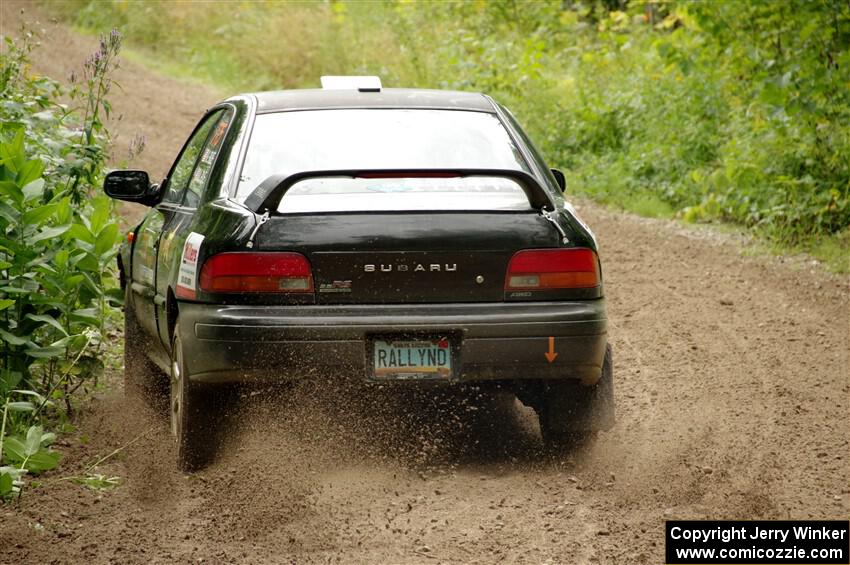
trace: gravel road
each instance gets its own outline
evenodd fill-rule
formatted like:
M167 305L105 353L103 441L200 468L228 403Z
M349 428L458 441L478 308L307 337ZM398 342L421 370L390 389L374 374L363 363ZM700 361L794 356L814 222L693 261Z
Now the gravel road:
M850 512L850 376L848 356L848 277L829 274L809 259L753 255L740 236L627 215L579 200L579 213L598 234L605 271L615 365L618 424L590 447L556 460L543 455L534 413L508 400L498 399L477 410L448 396L432 400L364 390L354 377L334 375L302 383L287 393L260 391L247 399L221 460L203 472L188 476L177 472L166 421L122 400L118 374L111 377L116 386L87 405L76 432L63 439L63 467L47 476L16 505L0 506L0 563L588 563L663 563L663 521L672 518L846 518ZM137 165L161 175L205 106L220 96L213 89L164 77L126 60L117 78L123 89L115 93L117 159L135 133L145 134L148 148ZM96 43L46 19L35 6L26 5L25 19L38 18L45 29L44 45L34 53L34 70L62 79L94 49ZM122 477L122 486L97 493L64 480L108 452L130 443L121 453L100 466L101 473ZM21 2L0 3L3 34L19 28Z

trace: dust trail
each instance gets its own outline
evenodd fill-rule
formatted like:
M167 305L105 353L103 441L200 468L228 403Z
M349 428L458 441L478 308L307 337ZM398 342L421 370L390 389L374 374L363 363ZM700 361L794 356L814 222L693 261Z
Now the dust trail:
M376 386L367 384L355 376L325 375L298 382L290 387L250 391L242 397L244 406L238 419L238 433L225 449L225 457L264 448L284 458L289 454L300 454L290 459L305 459L324 467L354 462L360 464L388 464L421 471L437 466L527 458L539 452L539 438L534 413L515 402L512 395L483 392L475 388L445 387L415 391L403 386Z

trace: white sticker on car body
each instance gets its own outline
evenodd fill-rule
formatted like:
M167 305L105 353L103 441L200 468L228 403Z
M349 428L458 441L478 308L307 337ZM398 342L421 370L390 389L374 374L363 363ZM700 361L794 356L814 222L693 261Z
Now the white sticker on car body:
M195 298L197 285L197 269L201 246L204 240L204 236L195 232L191 232L186 239L184 245L181 257L176 290L178 296L188 298Z

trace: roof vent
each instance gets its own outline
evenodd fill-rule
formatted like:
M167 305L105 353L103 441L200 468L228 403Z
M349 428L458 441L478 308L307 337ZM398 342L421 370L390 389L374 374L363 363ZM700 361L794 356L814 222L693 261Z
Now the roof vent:
M326 90L348 90L355 89L361 92L380 92L382 88L380 77L375 76L321 76L321 82L322 88Z

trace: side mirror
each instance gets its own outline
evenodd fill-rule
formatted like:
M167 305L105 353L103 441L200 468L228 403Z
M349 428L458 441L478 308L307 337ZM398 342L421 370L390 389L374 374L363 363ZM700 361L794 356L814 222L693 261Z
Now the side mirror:
M108 173L104 180L104 190L107 195L115 199L142 204L148 206L153 206L159 203L160 192L158 185L152 185L147 172L139 170L118 170Z
M562 192L566 190L566 182L564 173L557 169L550 169L550 170Z

